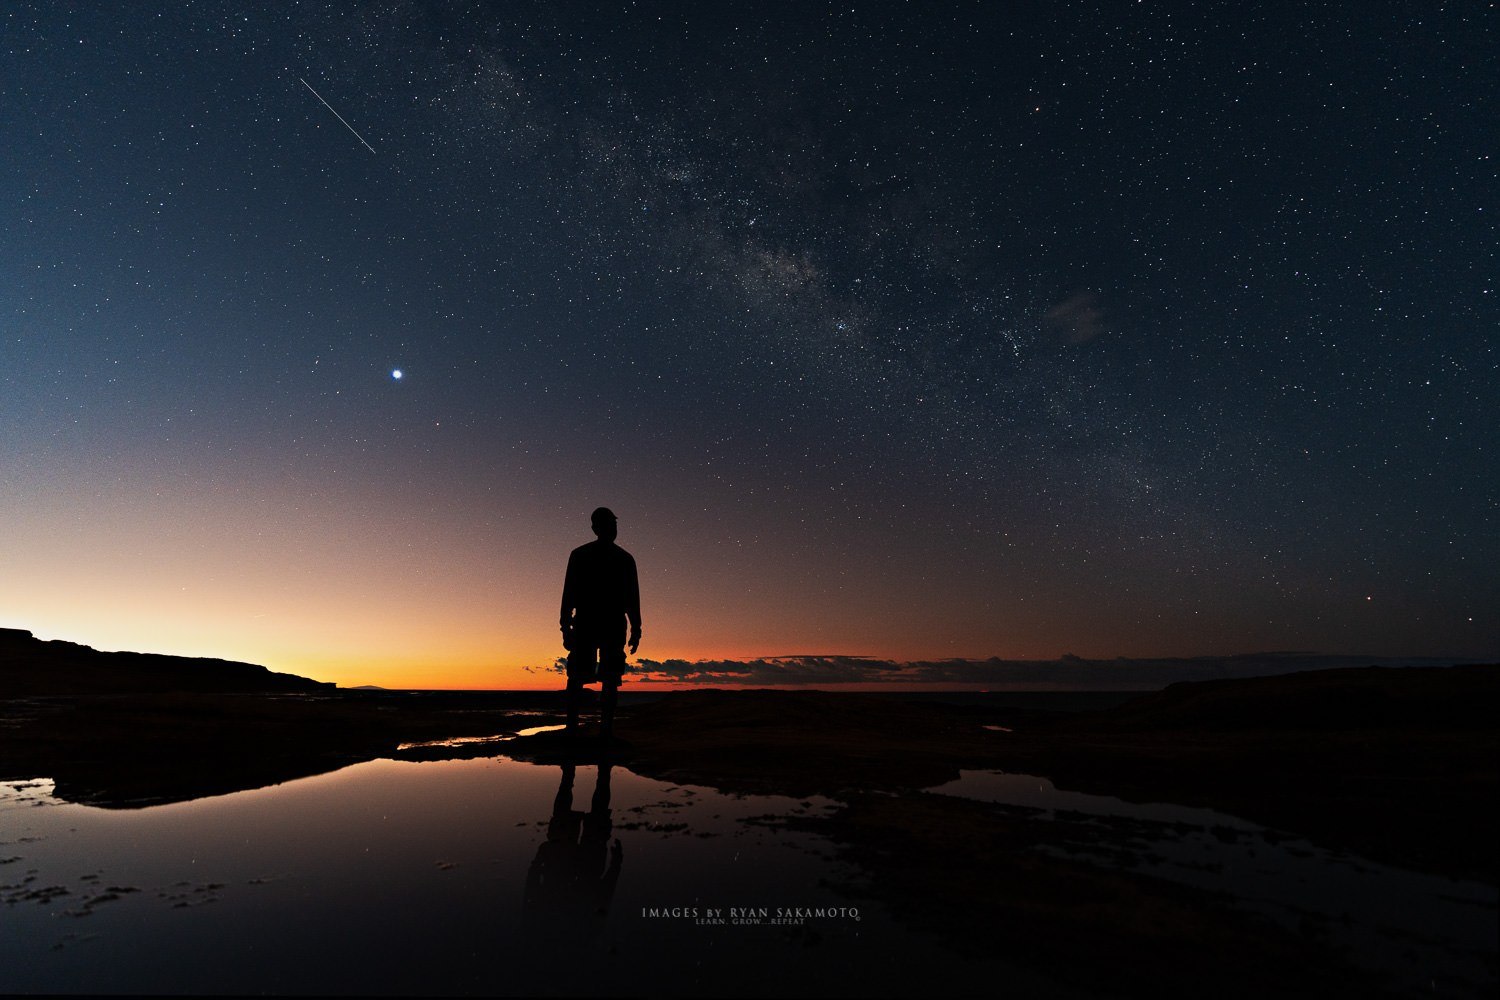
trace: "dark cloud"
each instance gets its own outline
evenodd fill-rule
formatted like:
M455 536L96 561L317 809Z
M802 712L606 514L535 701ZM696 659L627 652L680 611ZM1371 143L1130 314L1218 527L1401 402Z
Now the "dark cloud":
M637 659L628 680L639 683L692 683L727 686L866 684L921 684L937 686L984 685L1002 689L1154 690L1175 682L1276 675L1308 670L1368 666L1446 666L1454 659L1372 657L1295 652L1271 652L1218 657L1089 660L1069 654L1054 660L956 659L901 661L846 655L802 655L736 660ZM564 673L565 661L560 659L549 669Z

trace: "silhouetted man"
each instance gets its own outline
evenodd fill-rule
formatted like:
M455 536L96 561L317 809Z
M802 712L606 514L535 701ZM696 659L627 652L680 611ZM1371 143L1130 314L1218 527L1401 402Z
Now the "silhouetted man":
M625 667L626 619L630 625L629 650L635 654L641 638L641 620L637 571L633 556L615 544L617 522L614 513L601 506L590 517L597 540L574 549L569 556L561 605L561 626L564 647L568 650L567 728L570 733L577 730L578 704L583 686L597 680L602 682L601 735L610 737L617 692Z

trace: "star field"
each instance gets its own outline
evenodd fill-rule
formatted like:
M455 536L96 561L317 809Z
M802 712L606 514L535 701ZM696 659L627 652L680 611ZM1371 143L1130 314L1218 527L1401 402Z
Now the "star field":
M1500 646L1497 510L1497 311L1494 11L1478 5L1137 3L990 5L427 4L138 6L125 13L22 3L3 11L0 157L0 497L12 534L0 622L86 642L247 658L354 682L504 685L550 657L563 558L587 533L587 511L607 503L640 565L649 655L693 659L808 653L918 658L1225 654L1278 648L1377 655L1493 657Z

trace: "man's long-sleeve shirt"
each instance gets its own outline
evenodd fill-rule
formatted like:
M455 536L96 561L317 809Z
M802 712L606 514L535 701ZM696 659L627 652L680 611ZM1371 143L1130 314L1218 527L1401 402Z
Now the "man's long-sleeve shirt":
M632 628L638 632L641 628L639 588L635 561L629 553L612 542L597 540L572 550L569 557L561 604L561 622L564 627L580 624L609 624L619 622L621 616L627 617Z

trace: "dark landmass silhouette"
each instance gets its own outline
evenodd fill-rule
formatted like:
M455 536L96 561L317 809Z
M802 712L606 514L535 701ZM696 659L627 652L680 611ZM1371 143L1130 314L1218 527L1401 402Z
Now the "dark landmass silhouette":
M1299 672L1283 676L1176 683L1099 713L1093 728L1126 731L1156 730L1243 731L1389 730L1410 732L1433 728L1482 729L1492 720L1500 692L1500 664L1477 664L1430 670L1372 666Z
M28 630L0 628L0 698L40 696L183 692L261 693L333 690L335 685L291 674L273 672L263 666L243 662L136 652L104 652L79 644L60 640L40 641Z
M1491 664L1440 668L1350 668L1256 678L1179 683L1102 710L1066 712L866 694L747 689L675 692L649 704L622 707L615 740L603 741L587 730L571 741L556 731L506 741L521 729L562 722L562 692L425 692L346 690L247 664L145 654L104 653L7 629L0 641L0 779L53 777L57 796L102 806L137 806L259 787L377 757L429 760L501 754L552 763L613 757L642 775L730 791L801 796L911 791L951 781L965 767L1044 775L1066 789L1213 808L1407 867L1495 879L1499 753L1500 669Z
M1314 930L1277 926L1208 892L1116 866L1085 863L1140 834L1135 820L996 804L924 792L976 767L1047 777L1060 789L1210 808L1266 826L1265 838L1297 837L1400 868L1496 883L1500 826L1500 664L1441 668L1367 667L1183 683L1121 700L1080 699L1078 711L1045 710L1020 701L753 689L683 691L620 710L612 740L596 732L515 734L564 720L563 693L333 690L327 685L251 691L137 690L0 696L0 779L53 778L60 799L113 808L138 807L260 787L380 757L422 761L498 755L573 766L610 761L646 777L740 793L831 797L832 812L763 817L756 822L817 832L857 874L832 884L853 901L877 900L901 921L939 935L955 950L1028 969L1086 992L1199 996L1206 982L1219 995L1385 995L1391 987L1356 973ZM82 646L38 643L22 632L10 647ZM1248 836L1226 826L1214 836ZM34 657L16 676L39 670Z
M1265 839L1298 838L1400 868L1495 883L1500 874L1492 845L1500 834L1500 665L1423 668L1360 667L1179 683L1140 695L1061 702L740 688L675 692L647 704L622 705L611 740L596 732L516 734L564 720L563 693L342 690L247 664L95 651L13 631L0 634L0 779L52 778L57 798L111 808L134 808L265 786L381 757L419 761L498 755L573 766L612 762L646 777L740 793L830 797L832 810L763 816L756 823L815 832L845 863L830 885L856 904L875 900L903 923L940 936L952 949L1091 994L1198 996L1206 983L1221 996L1390 994L1391 985L1355 971L1314 926L1281 927L1210 892L1116 865L1088 863L1147 833L1137 820L983 802L927 792L972 767L1046 776L1058 789L1211 808L1265 826ZM1214 836L1259 836L1224 826Z

